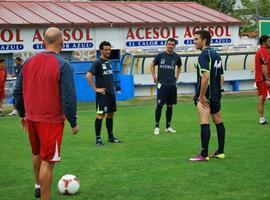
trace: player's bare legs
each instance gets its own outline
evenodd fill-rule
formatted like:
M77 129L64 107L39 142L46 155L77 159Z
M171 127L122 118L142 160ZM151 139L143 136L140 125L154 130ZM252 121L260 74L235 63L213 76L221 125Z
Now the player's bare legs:
M259 96L258 99L258 112L260 120L261 125L262 124L265 123L264 115L264 111L265 97L261 96Z
M106 114L106 118L113 118L114 117L114 113L112 112L113 113L108 113Z
M35 183L38 185L40 185L39 177L40 169L41 162L40 157L40 155L33 155L33 166L35 178Z
M219 124L222 123L222 118L220 110L219 112L212 114L211 115L212 119L215 124Z
M40 170L39 179L41 186L41 200L50 200L51 187L53 178L53 173L54 163L50 162L48 162L42 161L41 163Z
M200 124L209 124L210 118L210 108L208 107L209 108L204 108L200 102L200 100L197 104L197 111L199 115L200 119Z
M35 192L34 194L36 198L40 198L40 183L39 179L40 167L41 164L40 155L33 155L33 167L35 179Z
M101 121L104 117L104 115L102 114L97 114L96 117L97 119L101 119Z

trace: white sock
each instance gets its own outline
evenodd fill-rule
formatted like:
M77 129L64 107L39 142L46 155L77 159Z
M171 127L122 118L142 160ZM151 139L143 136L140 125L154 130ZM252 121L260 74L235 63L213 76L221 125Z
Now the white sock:
M40 188L40 185L36 184L35 185L35 189Z

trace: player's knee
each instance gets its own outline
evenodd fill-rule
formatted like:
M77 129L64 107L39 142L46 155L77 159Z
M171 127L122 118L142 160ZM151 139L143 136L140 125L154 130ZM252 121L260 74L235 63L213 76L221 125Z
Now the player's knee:
M104 117L105 116L101 114L97 114L96 118L99 119L101 119L101 121Z
M212 119L214 123L214 124L218 124L222 123L222 118L220 114L215 114L217 115L212 115Z
M42 161L41 166L49 170L53 170L53 169L55 162Z
M222 123L222 119L220 118L216 119L213 119L214 124L218 124Z
M115 113L107 113L106 116L106 118L113 118L114 114Z

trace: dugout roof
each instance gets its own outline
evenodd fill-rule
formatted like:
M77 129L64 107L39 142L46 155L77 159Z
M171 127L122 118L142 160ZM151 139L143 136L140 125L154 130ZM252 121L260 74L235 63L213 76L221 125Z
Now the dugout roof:
M28 1L30 0L19 1L9 0L11 1L0 0L0 27L12 27L21 26L25 27L42 26L49 26L53 25L58 26L84 26L99 27L118 26L116 27L130 26L165 25L178 25L182 24L187 25L235 25L241 24L241 21L232 17L194 2L134 2L112 1L46 1L42 0L36 1Z

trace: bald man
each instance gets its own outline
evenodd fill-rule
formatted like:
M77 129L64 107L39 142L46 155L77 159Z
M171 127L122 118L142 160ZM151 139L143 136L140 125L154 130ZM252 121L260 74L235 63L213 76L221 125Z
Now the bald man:
M74 86L72 67L68 62L60 57L59 54L63 46L62 32L58 28L50 27L44 32L44 44L46 51L37 54L26 61L23 66L22 72L19 76L13 94L14 94L16 109L17 107L21 121L21 127L24 131L28 130L30 144L32 149L33 159L33 166L35 178L35 198L41 197L41 200L49 200L53 176L53 171L54 163L60 161L60 152L64 127L65 118L69 121L72 133L75 134L78 132L79 128L77 124L77 109L76 96Z

